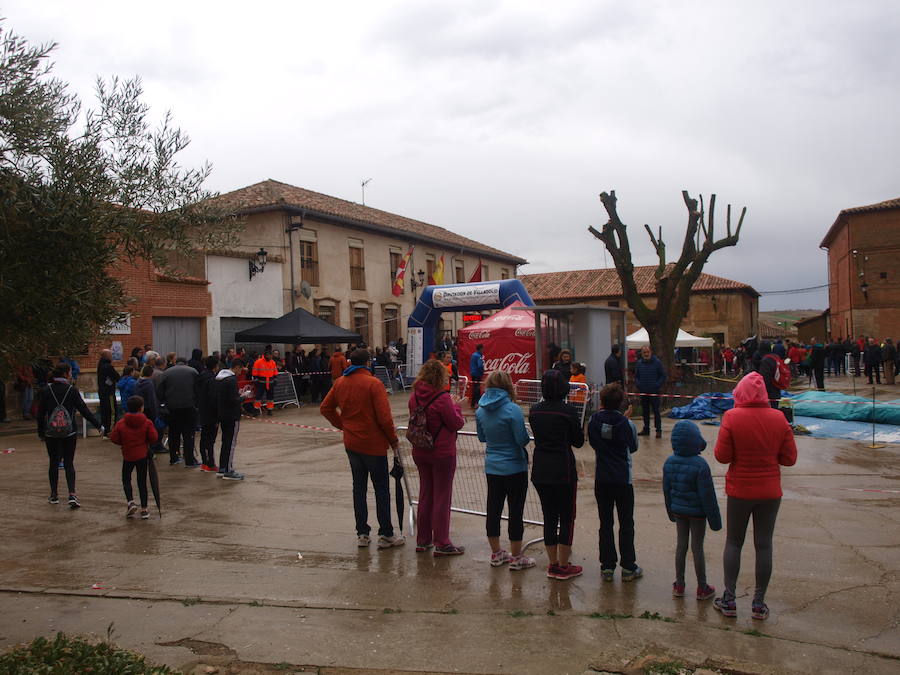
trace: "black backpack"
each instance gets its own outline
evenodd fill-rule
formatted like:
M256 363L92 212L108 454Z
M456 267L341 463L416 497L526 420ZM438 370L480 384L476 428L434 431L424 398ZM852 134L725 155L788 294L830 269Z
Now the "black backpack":
M56 404L53 410L47 415L44 436L48 438L66 438L72 435L76 432L72 417L68 410L63 404L68 394L73 387L70 385L61 400L57 399L51 384L48 388Z

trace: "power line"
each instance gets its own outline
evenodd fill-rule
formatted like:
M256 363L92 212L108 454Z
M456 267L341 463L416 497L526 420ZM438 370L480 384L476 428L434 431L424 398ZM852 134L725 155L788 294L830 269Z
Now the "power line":
M833 284L826 283L821 285L811 287L770 291L761 291L759 295L793 294L798 293L803 293L827 288Z

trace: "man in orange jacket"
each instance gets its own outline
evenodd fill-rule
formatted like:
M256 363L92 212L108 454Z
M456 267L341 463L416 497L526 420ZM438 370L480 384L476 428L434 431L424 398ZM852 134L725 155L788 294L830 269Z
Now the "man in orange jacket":
M277 366L272 356L271 350L267 348L264 352L263 356L256 360L252 367L252 376L257 384L257 395L254 404L255 411L260 411L263 399L266 398L266 409L267 415L271 416L274 408L274 391L275 379L277 375Z
M344 371L350 364L341 349L338 344L330 359L329 365L331 374L332 382L336 381L340 377L341 377Z
M367 366L370 356L366 349L357 349L351 353L350 365L335 382L320 406L320 411L334 426L343 431L343 440L351 468L353 483L353 498L358 547L367 547L370 543L370 527L368 523L367 486L370 476L375 492L377 517L379 525L377 546L381 549L404 545L406 539L401 535L395 535L391 521L391 512L387 448L397 451L399 443L386 392L382 383L368 371Z

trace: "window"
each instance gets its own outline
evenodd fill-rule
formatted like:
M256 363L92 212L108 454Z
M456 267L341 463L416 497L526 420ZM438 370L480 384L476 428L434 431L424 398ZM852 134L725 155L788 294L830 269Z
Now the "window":
M466 283L464 261L458 261L455 265L455 283Z
M301 281L305 281L312 286L319 286L319 281L318 256L317 241L301 241L299 242L301 274Z
M386 345L396 341L400 336L399 308L394 307L383 307L384 333L384 341Z
M489 270L488 265L482 265L481 270L481 280L484 281L488 281L490 277L489 276Z
M336 305L329 301L322 304L316 301L315 308L316 317L333 325L339 325L338 320L338 309Z
M392 249L389 253L390 260L389 262L390 282L392 286L394 282L397 272L402 260L403 255L401 251Z
M370 342L369 317L369 311L368 307L355 307L353 311L353 331L359 333L364 343L368 345Z
M436 264L434 255L428 254L426 257L426 281L429 285L434 283L434 275Z
M353 290L366 290L365 277L364 250L361 246L357 246L352 239L349 248L350 272L350 288Z
M501 277L499 277L503 280L508 279L510 278L509 274L509 270L506 268L501 268Z

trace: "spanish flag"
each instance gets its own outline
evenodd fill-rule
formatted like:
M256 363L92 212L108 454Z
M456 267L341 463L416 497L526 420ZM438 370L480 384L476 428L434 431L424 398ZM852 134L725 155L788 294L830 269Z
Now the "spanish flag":
M399 297L403 293L405 280L405 273L412 255L415 246L410 246L409 250L401 260L395 274L394 283L392 289L392 294Z
M444 282L444 255L443 252L441 256L434 268L432 277L434 285L442 285Z

